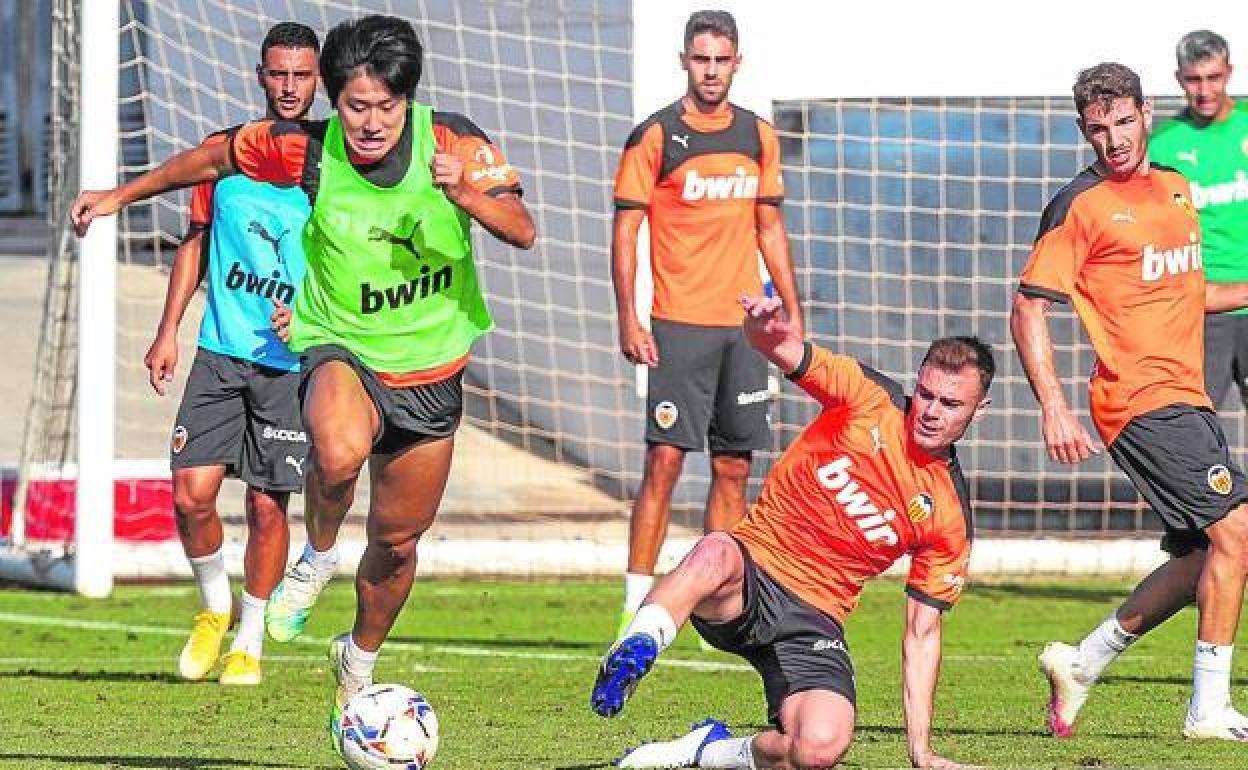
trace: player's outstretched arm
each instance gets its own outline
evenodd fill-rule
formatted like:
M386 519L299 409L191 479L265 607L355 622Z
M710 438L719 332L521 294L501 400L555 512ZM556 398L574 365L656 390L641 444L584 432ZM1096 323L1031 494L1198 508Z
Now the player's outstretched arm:
M168 383L173 381L179 357L177 335L180 324L190 300L205 274L207 263L203 256L203 243L205 230L200 229L189 233L176 251L166 294L164 306L156 335L144 358L144 363L149 372L149 383L158 395L165 396Z
M805 350L801 327L789 320L779 297L754 297L742 296L739 301L745 312L743 325L744 333L749 343L787 375L795 371L801 363Z
M201 182L212 181L232 173L228 142L217 142L203 144L174 156L156 168L118 187L100 191L81 191L71 205L70 218L78 237L84 236L95 217L111 215L130 204L171 190L185 188Z
M495 196L488 195L475 188L465 179L464 162L460 157L449 153L435 153L431 165L434 183L441 187L449 200L467 213L499 240L521 249L530 249L536 240L536 229L529 212L520 197L513 193L505 193Z
M940 666L942 642L942 612L913 598L907 598L905 629L902 642L903 693L903 705L911 764L917 768L959 768L964 766L939 756L931 748L931 723L934 710L934 701Z
M1048 330L1046 314L1051 300L1016 293L1010 319L1010 326L1016 349L1033 391L1042 408L1042 428L1050 459L1064 463L1076 463L1100 452L1100 447L1070 410L1055 370L1052 345Z

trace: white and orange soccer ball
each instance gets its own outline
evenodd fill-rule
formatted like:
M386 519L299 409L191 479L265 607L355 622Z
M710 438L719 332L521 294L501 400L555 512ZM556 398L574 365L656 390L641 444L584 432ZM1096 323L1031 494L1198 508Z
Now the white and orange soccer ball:
M423 695L405 686L393 684L374 684L354 695L343 708L337 743L347 766L353 770L422 770L434 759L439 743L438 721L433 709Z

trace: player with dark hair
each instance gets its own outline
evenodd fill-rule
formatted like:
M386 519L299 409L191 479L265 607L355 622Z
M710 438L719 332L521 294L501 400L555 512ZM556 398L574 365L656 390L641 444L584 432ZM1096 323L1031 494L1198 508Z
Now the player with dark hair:
M153 389L163 396L178 363L177 330L196 287L207 276L207 303L197 349L170 443L174 505L179 534L201 594L202 608L179 658L179 672L185 679L200 680L216 665L231 616L233 603L222 551L223 531L215 502L226 474L246 482L245 510L248 527L239 631L222 662L221 684L256 684L260 682L265 607L285 568L289 542L286 511L290 493L303 490L302 469L309 449L298 407L299 361L268 327L272 296L290 303L303 279L305 264L300 234L310 210L302 192L238 176L197 186L193 194L189 230L175 256L163 313L155 338L144 360ZM256 75L267 100L266 118L273 120L302 120L316 98L318 39L314 31L297 22L274 24L264 39ZM229 131L210 138L209 142L228 142Z
M335 539L365 460L370 462L371 493L367 545L356 576L357 612L353 630L336 638L331 648L337 680L335 719L346 699L370 683L377 653L412 588L418 540L433 522L449 473L454 434L462 412L462 375L473 341L493 326L476 275L470 231L473 220L504 242L526 249L535 241L535 227L523 202L517 174L481 129L461 115L437 112L412 100L420 69L420 44L410 23L395 17L372 16L335 25L325 39L320 68L338 112L326 122L264 121L243 126L227 143L204 144L111 191L80 193L72 212L77 231L84 232L92 219L159 192L236 173L268 181L299 186L313 206L304 234L309 273L292 312L276 312L274 323L303 357L302 408L312 447L306 480L308 547L286 577L270 611L269 631L288 639L300 631L310 607L336 565Z
M1234 709L1229 694L1232 654L1248 563L1248 482L1234 462L1205 390L1202 369L1204 314L1248 305L1248 284L1205 283L1200 227L1187 180L1172 169L1150 163L1148 151L1152 107L1144 98L1138 76L1123 64L1105 63L1080 72L1073 89L1079 127L1098 160L1061 190L1046 207L1031 256L1021 276L1010 320L1016 348L1041 407L1043 434L1051 461L1076 464L1101 450L1071 411L1056 372L1045 314L1053 301L1070 303L1083 323L1098 359L1090 383L1091 417L1112 458L1162 520L1166 530L1160 546L1172 557L1139 584L1130 597L1076 646L1051 642L1039 659L1051 687L1047 724L1055 735L1068 736L1090 689L1107 666L1135 640L1195 599L1199 608L1192 694L1183 731L1187 737L1248 741L1248 719Z
M973 531L969 495L953 445L989 405L988 390L996 368L991 350L974 337L946 337L932 343L919 370L914 394L906 397L900 385L849 357L834 355L803 340L795 325L786 321L779 298L743 298L744 333L749 342L824 408L770 470L755 506L733 530L705 535L677 568L656 583L623 636L605 655L591 695L591 708L602 717L618 715L640 680L688 619L714 647L745 657L762 676L771 730L735 739L722 722L708 719L677 740L646 744L622 756L618 766L633 768L828 768L837 764L849 748L854 733L856 689L843 623L856 605L863 585L905 555L910 555L905 628L902 646L903 698L910 759L915 767L950 768L958 765L935 754L929 741L941 652L942 613L961 598Z
M612 263L621 352L629 362L648 366L644 472L631 517L623 607L617 630L623 631L649 588L670 517L670 502L687 452L709 448L711 475L703 524L707 532L728 529L743 517L753 451L770 447L767 362L743 340L738 296L762 294L759 254L799 334L802 320L781 208L783 197L779 145L773 126L727 99L740 59L736 21L725 11L697 11L687 21L679 63L687 75L687 94L637 125L627 141L615 179ZM635 304L638 234L644 219L649 221L651 270L654 292L649 331L641 324Z

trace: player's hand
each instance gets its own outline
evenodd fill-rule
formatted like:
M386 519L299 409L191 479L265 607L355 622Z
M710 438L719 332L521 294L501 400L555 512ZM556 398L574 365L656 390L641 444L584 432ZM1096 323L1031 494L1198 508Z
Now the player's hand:
M785 341L797 335L795 327L789 320L779 297L759 297L741 296L739 303L746 313L743 326L746 337L752 346L759 350L772 350Z
M1066 464L1073 464L1081 462L1101 452L1101 448L1098 444L1065 404L1057 404L1050 407L1044 407L1042 411L1042 429L1050 460Z
M458 204L468 190L468 186L464 183L464 163L458 156L446 153L435 153L431 163L431 171L434 184L440 186L447 197L452 202Z
M620 349L625 358L631 363L654 367L658 365L659 359L658 349L652 334L634 320L630 323L622 323L620 329Z
M78 237L84 237L92 221L97 217L115 214L119 208L113 194L115 190L85 190L79 192L70 208L70 220Z
M274 309L270 318L271 328L283 343L289 343L290 335L289 327L292 315L292 311L277 298L273 298Z
M174 379L174 375L178 359L178 346L176 334L158 334L148 350L144 358L144 364L149 371L149 382L156 393L161 396L165 396L167 387Z

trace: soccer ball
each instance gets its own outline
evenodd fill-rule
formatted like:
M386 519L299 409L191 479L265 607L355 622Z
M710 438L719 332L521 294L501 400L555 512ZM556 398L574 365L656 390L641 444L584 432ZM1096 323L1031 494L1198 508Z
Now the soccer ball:
M390 684L374 684L357 693L348 701L343 710L336 743L347 766L353 770L422 770L432 761L438 747L438 720L432 708L423 695L402 685Z

